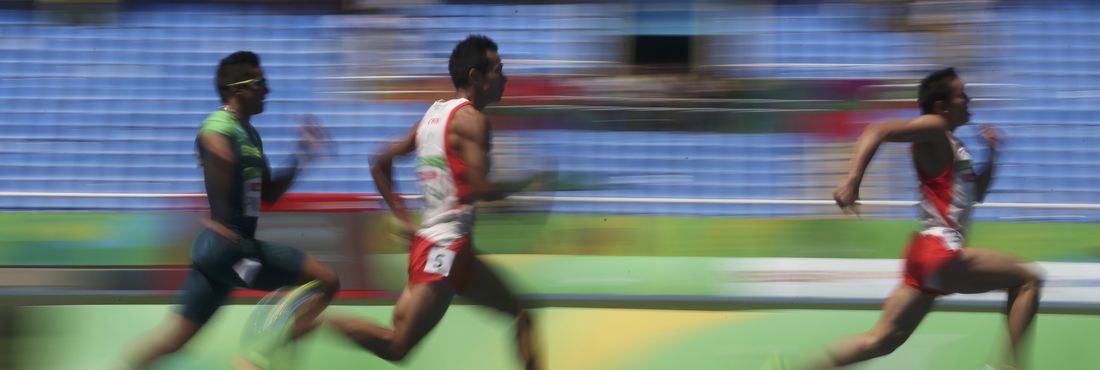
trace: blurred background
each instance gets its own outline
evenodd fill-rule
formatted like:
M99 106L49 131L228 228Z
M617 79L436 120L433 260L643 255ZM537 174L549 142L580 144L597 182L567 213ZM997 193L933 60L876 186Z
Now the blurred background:
M513 199L481 207L475 245L537 312L551 369L755 369L773 354L805 356L834 339L870 328L883 297L897 281L900 252L915 229L916 182L907 145L883 145L871 166L860 196L879 203L863 207L862 219L844 215L831 204L831 191L843 176L855 137L868 122L916 116L916 83L930 71L954 65L968 86L974 122L993 124L1007 135L993 191L977 213L968 244L1005 251L1041 265L1049 278L1029 363L1040 369L1100 369L1100 355L1087 347L1100 331L1100 161L1100 71L1100 5L1090 1L745 0L501 1L387 0L2 0L0 12L0 369L106 369L164 317L189 264L189 248L207 206L193 142L201 120L220 105L212 82L217 61L237 49L260 53L270 88L266 112L254 120L273 166L280 167L294 148L299 115L309 113L322 120L336 142L328 158L305 171L289 197L265 208L259 237L297 246L338 268L345 290L332 310L385 319L405 277L405 245L392 237L393 223L376 196L367 161L381 146L407 132L432 102L454 92L445 66L452 46L473 32L496 40L509 80L502 102L487 109L494 129L494 177L525 177L544 170L557 174ZM949 297L902 350L859 369L978 369L998 352L1003 294ZM506 320L460 303L404 366L411 368L516 369ZM169 369L224 368L257 292L240 292L203 336L162 366ZM303 343L301 369L394 368L324 333ZM418 192L410 160L397 166L398 190L412 197ZM972 126L958 132L981 164L988 155Z

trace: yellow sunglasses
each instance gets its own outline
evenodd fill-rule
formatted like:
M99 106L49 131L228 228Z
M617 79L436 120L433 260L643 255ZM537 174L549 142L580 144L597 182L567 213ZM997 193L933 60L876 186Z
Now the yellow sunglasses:
M265 79L261 78L257 78L255 79L251 79L230 83L223 86L226 87L231 87L252 84L256 84L260 87L267 87Z

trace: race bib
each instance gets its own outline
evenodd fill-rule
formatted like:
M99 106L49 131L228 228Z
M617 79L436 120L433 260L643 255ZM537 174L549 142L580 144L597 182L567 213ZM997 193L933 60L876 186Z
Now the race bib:
M244 185L243 200L243 212L246 217L259 217L260 209L262 190L262 179L253 179L245 181Z
M427 261L424 270L425 272L444 276L448 276L456 254L455 252L443 247L432 247L429 252Z
M262 268L262 264L257 260L249 258L244 258L233 265L233 268L236 273L247 285L251 286L254 280Z
M953 251L959 251L964 245L964 238L957 230L944 227L935 227L921 232L922 235L928 235L940 237L948 248Z

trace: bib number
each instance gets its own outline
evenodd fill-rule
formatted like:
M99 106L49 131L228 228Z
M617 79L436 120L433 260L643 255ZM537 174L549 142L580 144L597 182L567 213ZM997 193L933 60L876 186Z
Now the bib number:
M250 258L244 258L233 265L233 268L236 273L248 286L252 285L254 280L262 268L262 264L257 260Z
M453 251L443 247L432 247L429 252L426 264L425 263L424 271L428 273L445 276L448 276L454 260L456 253Z
M258 217L260 212L261 197L262 191L262 179L253 179L245 181L244 185L243 200L243 212L246 217Z

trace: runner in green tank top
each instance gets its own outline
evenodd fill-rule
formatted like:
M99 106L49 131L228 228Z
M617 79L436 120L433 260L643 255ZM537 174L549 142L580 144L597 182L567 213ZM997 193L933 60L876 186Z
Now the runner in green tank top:
M202 157L206 155L203 151L202 140L203 135L219 135L227 138L234 156L239 160L232 172L228 197L222 207L211 207L212 211L216 209L221 212L212 215L212 219L235 233L248 238L254 237L262 194L263 174L266 163L259 135L251 125L240 124L234 114L224 109L208 115L199 131L199 135L196 139L196 147Z
M263 145L259 135L251 123L250 118L263 112L265 97L269 92L257 54L241 50L221 60L216 73L216 86L224 106L205 119L196 137L196 147L203 170L206 192L210 207L210 217L201 220L205 228L196 237L192 250L192 267L178 297L179 308L162 330L143 342L126 366L132 369L146 369L163 356L176 352L196 334L226 300L233 289L239 287L271 291L284 286L320 281L324 293L315 305L306 311L299 325L294 328L294 335L298 336L315 327L313 319L331 300L340 285L334 270L295 248L254 239L261 202L274 203L287 191L299 171L319 150L324 136L320 126L312 122L303 125L302 151L287 170L272 174L263 151ZM256 368L242 359L234 359L234 365L239 368Z

